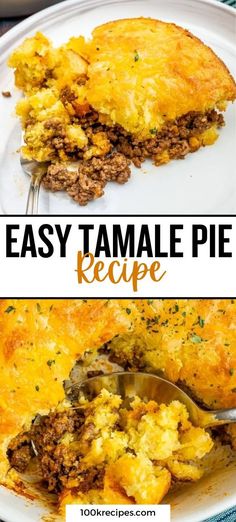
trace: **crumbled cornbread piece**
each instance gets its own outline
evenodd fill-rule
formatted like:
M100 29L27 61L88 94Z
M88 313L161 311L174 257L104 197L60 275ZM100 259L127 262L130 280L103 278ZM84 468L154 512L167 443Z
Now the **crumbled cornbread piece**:
M57 49L54 49L49 39L38 31L35 36L25 39L23 42L11 55L8 62L9 66L15 69L15 80L16 86L20 88L25 94L31 94L44 87L57 86L60 90L64 85L75 82L85 75L87 71L87 62L83 60L79 54L63 46Z

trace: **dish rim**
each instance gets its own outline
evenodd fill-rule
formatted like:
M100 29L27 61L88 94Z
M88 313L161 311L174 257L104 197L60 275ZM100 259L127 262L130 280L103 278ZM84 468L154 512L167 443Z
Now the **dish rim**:
M13 44L16 37L18 39L21 34L29 29L33 30L35 24L44 19L46 14L47 20L53 18L55 13L59 14L65 10L65 6L71 11L75 10L80 6L85 6L88 8L101 6L126 2L127 0L103 0L65 0L63 1L43 9L36 13L31 15L1 36L0 39L0 50L2 55L0 60L0 64L5 60L4 52L8 47L9 43ZM236 9L226 4L219 0L191 0L193 3L213 6L220 11L224 11L236 18ZM179 4L179 0L170 0L174 3ZM157 2L161 0L154 0Z

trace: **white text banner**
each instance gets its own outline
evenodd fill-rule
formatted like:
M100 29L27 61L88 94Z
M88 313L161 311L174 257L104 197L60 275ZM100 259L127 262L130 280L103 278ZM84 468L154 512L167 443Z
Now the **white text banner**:
M143 216L137 217L127 216L113 217L59 216L34 216L24 217L2 216L0 220L0 297L56 297L101 298L128 297L235 297L236 293L236 217L177 217Z
M170 505L119 505L118 506L112 505L66 505L66 522L94 522L95 520L101 522L123 522L170 522Z

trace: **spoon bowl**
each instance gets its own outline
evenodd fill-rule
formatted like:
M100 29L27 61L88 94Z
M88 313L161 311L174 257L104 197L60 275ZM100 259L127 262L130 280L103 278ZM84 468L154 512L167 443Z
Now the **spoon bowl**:
M73 385L70 390L70 396L73 402L79 401L82 397L91 400L95 397L104 389L114 394L120 395L124 402L126 408L136 395L145 401L153 400L160 404L163 403L168 404L173 401L177 400L184 404L188 411L190 420L194 426L205 428L236 422L236 408L207 411L198 406L187 393L171 382L154 374L142 372L127 372L116 372L109 374L92 377L84 381L80 384Z

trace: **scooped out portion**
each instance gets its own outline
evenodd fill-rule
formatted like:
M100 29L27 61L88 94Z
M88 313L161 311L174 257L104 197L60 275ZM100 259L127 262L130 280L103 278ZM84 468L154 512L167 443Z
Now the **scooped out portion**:
M204 474L199 464L201 460L213 447L213 442L208 432L191 424L186 407L178 401L174 401L168 405L158 404L154 401L144 402L139 397L134 398L129 409L123 405L121 397L104 390L92 401L81 399L76 409L71 409L68 404L61 404L57 409L42 417L36 418L29 431L23 431L10 442L7 452L10 464L19 472L25 472L32 459L37 459L40 469L42 479L48 490L58 495L59 508L62 512L67 503L94 504L133 504L159 504L170 488L174 480L196 481Z
M213 144L218 136L218 129L224 125L223 111L227 108L227 103L236 99L236 85L227 68L211 49L188 31L174 24L148 18L138 18L125 20L117 20L95 28L90 39L86 40L83 36L74 37L57 49L41 32L25 40L10 56L9 65L15 69L15 84L25 93L25 98L18 102L16 111L22 122L25 144L21 150L26 159L49 162L48 174L44 181L45 188L53 191L64 190L82 206L102 196L107 183L114 180L120 184L127 182L130 176L130 162L139 167L149 157L157 167L175 159L183 159L188 153L197 151L200 147ZM74 165L73 177L70 166L71 161ZM113 161L110 166L110 155Z

